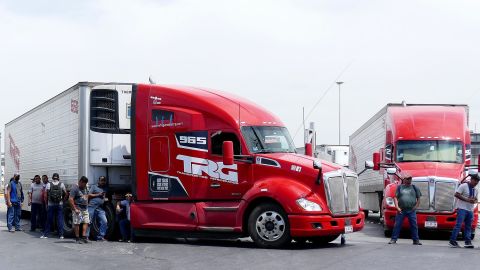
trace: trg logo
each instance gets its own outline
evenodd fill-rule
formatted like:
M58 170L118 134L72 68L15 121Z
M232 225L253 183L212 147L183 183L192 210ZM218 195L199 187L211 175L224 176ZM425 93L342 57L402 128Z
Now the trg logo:
M216 162L206 159L193 157L182 155L178 155L177 158L178 160L182 160L184 165L183 172L188 175L192 175L203 176L204 173L209 176L213 180L228 182L238 184L238 175L237 164L229 165L224 165L223 162Z

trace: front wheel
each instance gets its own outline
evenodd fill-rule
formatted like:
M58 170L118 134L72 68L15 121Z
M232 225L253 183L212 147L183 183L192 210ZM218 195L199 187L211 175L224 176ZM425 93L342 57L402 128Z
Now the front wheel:
M286 244L291 242L290 230L287 213L278 205L269 203L270 204L263 204L256 207L251 213L248 220L248 229L250 236L257 246L264 248L278 248L283 246Z

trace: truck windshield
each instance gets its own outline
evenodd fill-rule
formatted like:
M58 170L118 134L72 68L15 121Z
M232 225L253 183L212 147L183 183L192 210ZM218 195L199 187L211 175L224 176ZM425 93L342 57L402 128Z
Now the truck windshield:
M295 151L294 145L292 140L288 131L285 127L259 126L246 126L242 128L242 133L251 152L254 153L294 153Z
M396 158L397 162L434 162L457 163L463 163L463 143L458 141L432 140L428 140L424 141L397 141Z

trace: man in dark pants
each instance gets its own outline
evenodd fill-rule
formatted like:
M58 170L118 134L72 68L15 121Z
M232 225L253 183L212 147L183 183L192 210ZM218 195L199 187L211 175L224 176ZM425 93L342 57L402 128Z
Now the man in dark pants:
M471 236L473 216L473 212L475 208L475 205L478 201L478 192L475 188L479 182L480 178L478 174L470 177L470 181L466 183L460 184L456 191L455 195L456 201L457 215L456 224L452 232L449 244L450 247L458 248L457 237L461 229L463 223L465 224L464 231L465 248L474 248L471 242Z
M47 212L47 219L43 235L39 238L47 239L49 235L51 227L53 223L54 218L56 218L57 224L57 228L60 240L64 238L63 233L63 201L66 195L66 189L64 184L60 180L58 173L54 173L52 177L53 181L47 184L46 189L47 199L48 203Z
M40 216L38 223L42 230L43 232L45 229L46 222L47 216L47 194L46 189L47 185L49 182L48 176L46 175L42 175L43 194L42 195L42 205L41 209Z
M41 209L43 205L43 193L44 187L42 183L39 175L35 175L34 180L35 181L31 184L30 189L28 193L29 201L28 203L31 208L31 226L30 231L32 232L36 230L37 228L37 221L41 213Z
M398 238L402 227L403 220L407 217L409 222L412 240L414 245L422 245L420 241L419 242L418 229L416 211L420 203L420 198L422 195L419 189L414 185L412 185L412 176L408 175L403 175L403 183L397 187L396 194L394 199L395 205L398 211L396 218L393 232L392 237L389 244L396 244Z
M5 199L7 206L7 226L9 232L22 231L20 224L20 220L22 207L24 199L24 195L22 187L20 181L20 175L15 173L14 177L10 181L6 189L5 195Z

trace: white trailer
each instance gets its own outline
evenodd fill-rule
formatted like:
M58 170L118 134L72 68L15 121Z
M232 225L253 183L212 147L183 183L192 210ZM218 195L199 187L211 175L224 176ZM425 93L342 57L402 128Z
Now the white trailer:
M113 192L129 191L131 182L130 159L130 109L132 85L128 84L88 82L80 82L6 124L5 129L5 178L10 179L14 173L19 173L24 191L28 190L29 186L34 175L48 175L50 179L53 173L59 173L61 180L69 190L78 180L82 176L88 176L90 185L95 184L100 176L106 176L109 182L110 198ZM112 202L104 204L109 222L109 233L113 232L113 227L115 214ZM71 232L71 210L65 206L65 230L67 234ZM30 211L30 207L25 203L22 210Z
M358 173L365 169L365 161L372 161L372 156L374 152L378 152L380 148L385 147L386 135L386 120L387 110L389 105L387 105L378 112L349 137L350 148L349 163L349 168ZM384 184L382 175L373 170L368 170L359 175L358 181L359 181L360 200L362 208L376 212L380 210L381 201L383 197Z

